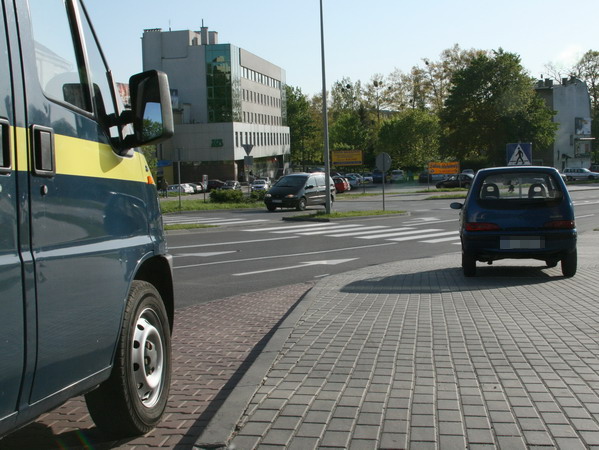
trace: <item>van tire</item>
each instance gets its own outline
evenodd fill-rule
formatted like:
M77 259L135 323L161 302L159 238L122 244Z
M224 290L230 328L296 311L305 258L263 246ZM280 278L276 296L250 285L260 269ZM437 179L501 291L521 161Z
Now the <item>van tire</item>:
M125 307L120 337L116 352L114 365L110 377L95 390L85 395L87 406L93 420L100 430L111 436L122 437L147 433L157 425L165 410L169 393L172 361L171 356L171 337L169 321L164 304L159 293L153 285L147 282L137 280L132 283Z
M297 205L296 208L299 211L304 211L306 208L306 199L303 197L302 196L299 200Z

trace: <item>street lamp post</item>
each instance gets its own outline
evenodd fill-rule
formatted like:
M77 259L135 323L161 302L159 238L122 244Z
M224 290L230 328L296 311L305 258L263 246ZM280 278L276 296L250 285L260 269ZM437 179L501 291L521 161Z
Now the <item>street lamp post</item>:
M324 38L323 11L323 2L320 0L320 15L321 37L321 50L322 70L323 112L324 134L324 154L325 176L325 182L327 193L325 206L327 215L331 213L331 195L329 183L330 177L329 143L328 128L327 103L326 77L325 72L325 61Z

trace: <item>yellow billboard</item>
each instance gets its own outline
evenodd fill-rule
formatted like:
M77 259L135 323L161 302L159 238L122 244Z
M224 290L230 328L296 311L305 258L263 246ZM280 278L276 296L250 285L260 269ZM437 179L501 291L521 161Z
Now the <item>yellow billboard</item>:
M334 150L331 152L332 160L332 165L337 166L356 166L363 165L363 150Z
M428 166L428 170L431 175L436 174L458 174L460 171L460 162L429 162Z

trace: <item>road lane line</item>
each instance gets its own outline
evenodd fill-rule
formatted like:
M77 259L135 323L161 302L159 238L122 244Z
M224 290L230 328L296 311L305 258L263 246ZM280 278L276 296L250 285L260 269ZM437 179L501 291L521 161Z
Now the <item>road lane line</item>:
M170 250L179 249L183 249L201 247L222 246L226 245L230 245L245 244L263 242L269 242L281 240L294 239L301 238L298 236L289 236L287 237L282 237L262 239L253 240L237 241L223 242L217 243L197 244L182 246L169 246L168 249Z
M181 266L175 266L174 269L180 269L191 268L214 265L219 265L231 263L237 263L275 259L306 256L309 255L315 255L347 251L359 250L369 248L373 248L392 245L398 245L393 242L382 243L360 246L337 249L325 250L292 254L284 255L279 255L258 257L234 260L222 261L218 261L185 265Z

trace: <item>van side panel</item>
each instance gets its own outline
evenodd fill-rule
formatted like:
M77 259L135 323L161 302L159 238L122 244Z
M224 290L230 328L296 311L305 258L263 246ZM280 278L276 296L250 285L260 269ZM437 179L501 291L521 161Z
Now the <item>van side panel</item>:
M2 351L0 359L0 419L15 413L17 405L24 368L25 344L23 290L21 263L18 248L18 200L14 126L14 113L13 98L6 32L6 26L0 34L0 210L0 340ZM5 24L4 5L0 11L0 21Z
M30 406L55 394L65 387L85 380L110 367L119 334L125 299L136 269L142 260L155 252L148 228L148 212L157 206L147 203L148 191L156 190L148 181L142 155L136 152L130 157L119 157L109 144L110 139L95 116L69 104L72 98L50 99L42 89L39 77L44 76L46 85L66 83L54 92L72 94L78 78L60 73L54 78L47 70L37 74L36 57L42 49L45 60L54 53L56 62L42 68L60 67L60 52L68 43L61 42L62 47L48 49L45 42L36 42L34 38L47 38L47 34L36 35L32 32L27 8L18 10L27 103L25 132L29 135L28 155L34 166L29 172L31 228L30 235L36 282L37 349L34 381L27 398ZM50 8L54 18L68 13L62 2L30 2L29 8L39 17ZM76 40L71 45L79 52L79 44ZM71 73L77 74L77 67L72 67ZM102 101L111 102L108 95ZM63 23L74 23L72 18Z

